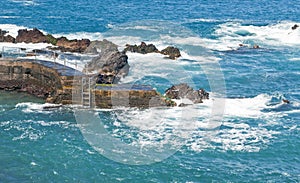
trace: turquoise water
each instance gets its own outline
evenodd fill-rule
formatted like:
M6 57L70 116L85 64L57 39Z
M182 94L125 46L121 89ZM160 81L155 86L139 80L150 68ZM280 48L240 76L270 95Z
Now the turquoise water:
M0 182L300 182L300 138L299 134L300 108L299 76L300 72L300 29L290 30L294 24L300 24L299 14L300 3L296 1L207 1L203 2L191 1L88 1L12 0L3 0L0 9L0 28L8 30L13 34L20 28L37 28L57 36L65 35L69 38L108 39L123 47L126 43L137 44L141 41L152 42L161 49L169 45L174 45L182 49L183 57L175 61L170 61L157 54L143 55L129 54L130 74L121 82L125 83L151 85L162 92L175 83L186 82L196 88L204 88L211 92L211 99L201 104L186 109L151 109L147 110L125 109L89 111L83 115L72 106L66 106L58 109L44 110L42 101L26 94L0 91ZM125 144L138 145L142 153L169 149L156 156L158 162L149 164L150 160L146 158L141 162L135 160L141 153L135 150L122 152L122 147L109 151L110 144L105 137L98 139L94 135L101 131L96 128L92 129L92 138L96 138L97 145L91 142L85 130L89 130L98 125L103 126L108 133ZM214 123L212 119L220 114L211 110L221 111L221 120ZM225 106L219 106L213 101L218 101L225 98ZM290 100L291 104L283 104L282 99ZM260 49L251 49L254 44L260 45ZM0 44L0 48L4 47L12 47L8 44ZM247 47L238 47L242 43Z

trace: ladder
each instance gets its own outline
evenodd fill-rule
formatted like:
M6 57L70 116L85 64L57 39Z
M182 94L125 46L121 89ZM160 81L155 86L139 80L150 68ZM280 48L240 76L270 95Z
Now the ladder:
M81 86L81 102L83 107L90 108L92 107L91 90L91 84L92 78L90 77L82 77Z

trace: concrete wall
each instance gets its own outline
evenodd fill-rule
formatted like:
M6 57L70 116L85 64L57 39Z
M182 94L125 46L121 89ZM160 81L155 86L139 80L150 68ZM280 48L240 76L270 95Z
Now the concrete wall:
M77 104L99 108L112 108L117 106L145 108L163 106L173 106L176 104L166 100L162 97L154 90L149 89L145 90L141 89L140 90L126 89L117 90L105 89L94 89L93 84L90 91L87 84L82 83L82 75L76 76L70 75L64 76L59 73L62 70L48 67L40 63L36 63L35 61L7 59L2 58L0 61L0 89L9 90L14 90L26 92L41 98L45 99L46 102L60 104ZM82 90L86 93L82 96Z
M67 80L72 80L72 77L60 76L58 72L55 69L47 67L37 63L28 61L17 61L13 59L0 59L0 89L9 90L14 90L27 92L41 98L44 98L47 102L56 103L61 103L65 100L71 100L71 93L64 91L65 86Z

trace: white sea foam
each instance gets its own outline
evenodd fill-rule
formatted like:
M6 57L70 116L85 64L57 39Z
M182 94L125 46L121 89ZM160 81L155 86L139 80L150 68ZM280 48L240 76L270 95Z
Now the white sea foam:
M21 103L16 104L16 106L14 107L22 110L22 112L27 113L37 113L35 112L42 113L46 113L51 111L45 110L45 108L54 107L58 107L61 105L46 103L42 104L38 103L26 102Z
M219 50L226 50L237 49L241 43L251 46L255 44L262 45L268 47L273 46L277 47L288 46L299 46L300 34L300 29L293 30L290 28L294 25L300 23L292 22L282 22L275 24L263 26L247 25L243 25L240 23L233 22L229 22L219 25L219 26L214 33L218 38L218 42L210 46L211 48L217 46L216 49ZM218 45L222 45L219 47L218 49Z
M194 151L201 151L207 149L216 149L222 151L238 151L257 152L269 144L271 140L282 131L273 130L269 127L280 125L277 121L282 117L279 113L285 113L285 111L269 112L263 110L270 109L282 105L279 100L278 105L269 106L268 104L273 96L262 94L252 98L230 99L226 99L224 115L221 123L217 123L213 121L214 115L212 102L217 99L213 93L210 100L204 100L204 103L183 108L178 107L165 109L157 108L153 108L145 110L139 110L130 108L123 110L116 110L115 114L117 119L114 123L110 123L116 128L112 132L114 137L121 137L135 139L131 143L149 147L153 146L156 147L166 144L170 144L177 147L184 145ZM251 121L260 120L260 124L254 125ZM290 130L298 130L295 126L290 128ZM124 125L131 127L124 130ZM133 135L136 131L138 135Z
M218 22L223 20L212 19L202 18L197 18L195 19L189 19L185 21L189 23L198 22Z
M195 83L192 78L195 74L200 75L205 73L201 70L201 65L199 65L199 70L193 70L193 74L190 73L192 72L188 70L183 66L190 64L199 64L199 62L194 63L184 60L180 59L176 60L171 60L167 58L163 55L158 53L141 54L128 52L128 61L130 66L130 70L129 75L121 80L122 83L134 83L146 78L147 77L153 77L167 81L173 84L177 84L185 82L194 87ZM210 62L217 58L210 58L213 60L206 59L202 56L201 61ZM198 56L197 59L201 59Z
M63 36L68 38L69 39L88 39L93 41L96 40L103 40L103 36L102 33L96 32L76 32L74 33L63 33L53 34L54 37L61 37Z
M298 57L294 57L296 58L291 58L288 60L293 61L300 61L300 58Z
M11 2L20 3L24 5L24 6L28 6L39 5L35 0L10 0Z
M25 29L28 27L13 25L15 24L0 24L0 29L7 31L9 32L6 34L12 35L10 36L16 37L18 34L18 30L21 29Z
M9 19L20 18L20 16L0 16L0 18L5 19Z

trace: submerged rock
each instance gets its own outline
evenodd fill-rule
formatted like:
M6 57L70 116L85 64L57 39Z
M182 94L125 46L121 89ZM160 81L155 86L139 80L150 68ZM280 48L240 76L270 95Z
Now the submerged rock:
M171 99L188 99L194 103L200 103L204 102L201 100L205 99L209 99L209 93L208 93L203 89L195 90L189 86L185 83L181 83L183 84L174 85L170 88L165 91L165 96Z
M178 48L176 48L172 46L168 46L168 47L162 50L161 51L162 54L170 56L169 57L169 58L174 60L175 59L181 56L181 54Z

